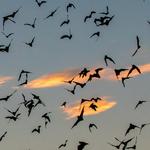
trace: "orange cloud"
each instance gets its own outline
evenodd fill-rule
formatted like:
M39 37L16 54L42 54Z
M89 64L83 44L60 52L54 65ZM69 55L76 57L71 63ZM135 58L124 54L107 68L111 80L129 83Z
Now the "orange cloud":
M75 76L73 75L75 74L80 71L78 70L80 69L71 69L69 70L64 71L56 73L55 73L44 75L36 79L29 82L25 87L30 88L44 88L51 87L60 86L66 83L63 81L66 81Z
M145 65L140 65L139 68L141 70L142 74L145 73L149 73L150 71L150 64L143 64ZM136 72L131 72L133 73L129 76L133 76L131 77L139 75L139 73L135 71Z
M83 106L84 108L84 114L85 116L90 115L95 115L103 112L113 107L117 104L115 101L111 101L111 102L104 99L101 100L96 102L91 101L87 101L83 103L81 104L83 105L80 105L80 101L76 102L76 103L69 106L67 106L63 108L62 108L65 113L67 113L68 119L73 118L80 115L80 113L82 109ZM97 106L97 107L96 111L89 107L92 103Z
M117 80L116 75L115 77L115 73L112 74L112 70L111 69L107 69L103 75L104 77L104 79L111 80ZM145 65L140 65L137 67L141 70L141 74L150 73L150 64L143 64ZM126 77L128 73L128 70L126 71L124 71L120 74L119 79L123 78L121 77ZM140 75L137 71L133 71L130 75L130 77L134 77ZM129 67L126 68L129 69L131 68Z
M71 69L56 73L51 73L46 75L40 76L40 77L29 82L25 87L30 88L45 88L50 87L61 86L65 84L64 80L65 81L67 81L75 77L75 79L73 79L77 82L81 82L82 83L87 81L89 77L89 75L94 73L96 71L94 71L97 67L93 68L91 68L89 73L88 73L86 77L82 78L78 76L78 73L82 70L80 69ZM116 75L115 77L115 72L110 68L105 68L101 71L100 72L101 80L110 80L112 81L117 80ZM139 67L142 73L146 73L150 72L150 64L146 64L139 66ZM118 79L121 79L123 77L127 76L128 72L128 70L123 72L122 72ZM139 75L138 72L135 71L134 70L130 76L133 77ZM126 67L129 69L130 69L130 67ZM92 78L95 79L97 78Z
M86 82L90 74L94 73L95 68L90 70L90 71L87 75L86 77L82 78L78 76L78 74L82 69L77 68L75 69L71 69L56 73L49 74L41 76L40 77L29 82L25 87L28 88L44 88L51 87L60 86L66 84L64 81L67 81L73 78L74 76L75 78L74 80L77 82ZM101 72L106 72L102 70Z
M0 85L1 85L7 82L8 81L13 79L13 77L7 76L0 76Z

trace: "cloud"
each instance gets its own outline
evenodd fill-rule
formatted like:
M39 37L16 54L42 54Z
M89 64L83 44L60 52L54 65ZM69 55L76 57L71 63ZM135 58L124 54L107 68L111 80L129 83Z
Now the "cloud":
M67 113L68 119L73 118L79 115L83 107L84 107L84 115L86 116L91 115L95 115L103 112L108 110L109 109L113 107L117 104L115 101L109 101L103 98L101 98L103 99L96 102L90 101L88 101L81 104L83 105L80 105L80 101L77 102L73 104L67 106L63 108L62 108L65 113ZM94 110L89 107L93 102L95 106L96 104L97 108L96 111Z
M54 87L63 85L66 83L63 81L66 81L74 77L74 76L78 71L79 73L79 69L68 69L70 70L61 71L63 72L52 73L41 76L40 77L29 82L25 87L30 88L41 88Z
M103 72L102 77L103 75L103 79L108 80L117 80L117 79L114 72L112 74L112 69L109 68L104 71L106 72ZM150 64L145 64L144 65L140 65L137 67L141 70L141 74L150 73ZM121 77L126 77L128 73L128 70L127 70L125 71L124 71L120 74L119 79L123 78ZM135 77L140 75L137 71L133 71L130 75L130 77ZM130 69L130 67L125 67L128 69Z
M76 69L68 69L64 71L61 71L56 73L52 73L44 75L41 76L36 79L33 80L28 83L25 87L28 88L47 88L65 85L66 83L63 81L67 81L73 78L74 76L75 78L74 80L77 82L86 82L88 78L89 74L95 73L94 72L95 68L90 71L87 75L86 77L82 78L78 76L78 73L83 69L79 68L74 68ZM104 72L103 70L100 72Z
M143 75L145 73L150 73L150 64L143 64L145 65L140 65L139 67ZM140 74L137 72L132 72L131 76L136 76Z
M8 81L13 79L13 77L7 76L0 76L0 85L2 85L6 83Z
M98 67L94 67L92 68L91 68L89 73L88 73L86 77L82 78L78 76L78 73L82 70L81 68L69 69L62 71L54 73L50 73L50 74L43 75L39 77L38 78L31 81L24 87L28 88L48 88L52 87L61 86L67 84L63 81L66 81L72 79L74 76L75 78L74 80L78 82L82 82L82 83L87 81L90 74L92 74L96 71L93 71ZM106 80L113 81L117 80L116 75L115 77L115 72L110 68L105 68L101 71L100 72L101 80ZM150 64L146 64L138 66L143 74L145 73L149 73L150 71ZM127 76L128 72L128 70L123 72L122 72L118 79L121 79L123 77ZM130 76L132 77L137 76L140 74L134 70ZM126 67L124 68L130 69L129 65L128 67ZM95 79L97 78L92 78Z

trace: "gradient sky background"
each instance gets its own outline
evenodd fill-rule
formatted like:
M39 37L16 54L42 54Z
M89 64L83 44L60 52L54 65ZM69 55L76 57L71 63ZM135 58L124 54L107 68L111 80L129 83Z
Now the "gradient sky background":
M0 33L0 44L7 44L13 39L9 53L0 53L0 78L4 83L0 85L0 97L4 97L13 92L16 85L18 85L17 79L19 74L22 69L27 70L32 72L29 77L30 82L44 75L61 73L64 77L68 71L73 72L69 79L78 73L85 67L89 69L100 67L106 68L104 61L104 55L106 54L115 60L116 66L110 63L109 67L112 69L117 68L128 68L133 64L140 66L150 63L150 26L147 22L150 18L150 1L134 0L110 0L88 0L84 1L78 0L73 1L61 0L47 0L47 3L40 8L36 5L35 0L0 0L0 29L2 32L2 17L7 15L20 7L22 7L15 18L16 24L9 22L6 23L4 33L14 32L15 33L10 39L6 39L2 33ZM106 143L115 143L114 136L123 139L126 130L131 122L138 125L150 122L149 113L150 115L150 104L148 103L143 105L136 110L133 109L139 99L150 100L149 90L150 86L149 82L150 78L149 74L150 70L148 65L148 71L126 82L126 89L122 86L121 82L114 80L106 80L102 78L99 80L92 80L84 89L77 88L75 96L69 93L63 88L73 88L66 84L62 84L45 88L27 88L21 87L13 96L8 103L0 102L0 135L7 131L9 132L0 144L0 149L7 150L37 150L48 150L57 149L59 145L67 139L69 140L67 147L62 149L77 149L78 141L82 140L90 143L85 149L99 150L97 149L110 150L114 148ZM108 101L115 101L117 104L112 108L102 113L95 115L85 116L85 120L72 130L70 129L76 119L77 118L67 119L67 115L60 107L63 101L67 101L69 105L77 102L82 98L103 97L107 96ZM20 109L21 114L21 119L16 122L8 122L4 117L9 113L3 108L15 109L22 100L21 92L25 94L28 100L31 98L31 92L39 95L46 105L46 109L41 106L34 110L29 119L24 108ZM93 17L98 17L100 12L105 11L107 5L109 6L110 14L115 16L108 27L96 27L91 19L87 23L83 23L84 17L94 10L98 13ZM145 127L142 133L138 138L137 149L149 149L150 127ZM66 6L69 2L73 2L76 8L69 11L70 24L60 28L61 22L65 20L67 16L66 10ZM51 122L45 130L44 126L40 116L47 111L51 111ZM142 48L134 57L130 57L136 48L136 36L139 36ZM59 40L62 35L69 32L70 28L74 37L70 40ZM32 129L40 124L42 124L41 135L31 134ZM36 28L33 29L23 24L27 22L32 22L35 17L37 17ZM98 126L98 130L93 130L92 134L88 131L88 126L91 121ZM59 6L59 8L54 17L44 20L47 15ZM23 43L32 39L35 35L35 41L32 49ZM90 35L99 30L101 34L99 39L93 38L89 38ZM136 131L129 135L130 138L138 134ZM6 82L5 77L10 77L10 81L6 78Z

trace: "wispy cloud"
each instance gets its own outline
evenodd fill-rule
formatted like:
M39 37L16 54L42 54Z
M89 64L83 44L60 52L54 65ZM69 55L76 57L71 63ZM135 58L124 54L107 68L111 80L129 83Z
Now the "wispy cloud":
M52 87L61 86L65 84L67 84L63 81L67 81L73 78L74 77L75 77L75 81L80 82L86 82L88 78L89 74L95 73L94 72L94 70L95 68L90 71L87 75L86 77L82 78L79 77L78 74L82 69L80 68L77 68L73 69L69 69L55 73L51 73L49 74L43 75L39 77L38 78L31 81L24 87L29 88L48 88ZM100 72L104 72L103 70Z
M55 73L51 73L49 74L43 75L39 77L38 78L31 81L25 86L28 88L41 88L54 87L63 85L66 83L63 81L66 81L70 79L78 72L79 72L79 69L70 69L68 70L67 70Z
M0 85L2 85L6 83L8 81L13 79L13 77L7 76L0 76Z
M106 80L113 80L111 81L117 80L116 75L115 77L115 73L111 68L107 68L106 70L101 73L102 78ZM141 70L141 74L150 73L150 64L145 64L144 65L140 65L137 67ZM120 74L119 79L123 78L121 77L126 77L127 75L129 70L125 70L127 71L124 71ZM135 77L140 75L137 71L133 71L130 75L130 77ZM129 65L128 67L124 67L127 69L130 69Z
M143 64L145 65L140 65L139 67L143 75L145 73L150 73L150 64ZM139 73L135 71L136 72L132 72L131 76L135 76L139 75Z
M92 68L91 68L89 73L88 73L86 77L82 78L79 78L78 74L81 70L81 68L69 69L55 73L51 73L49 74L43 75L39 77L38 78L31 81L24 87L28 88L46 88L50 87L61 86L65 84L64 80L65 81L69 80L74 77L75 77L75 81L80 82L86 82L88 79L89 75L94 73L94 70L98 67L94 67ZM101 80L108 80L113 81L117 80L116 75L115 77L115 72L110 68L105 68L101 71L100 72ZM150 64L146 64L138 66L143 74L148 73L150 72ZM127 76L128 72L128 70L123 72L122 72L119 77L120 80L123 77ZM130 76L132 77L137 76L140 74L134 70ZM128 66L124 68L130 69L130 66ZM92 78L95 79L97 78Z
M108 110L109 109L113 107L117 104L116 101L109 101L104 98L102 98L102 100L95 102L91 101L87 101L85 102L81 105L80 106L80 101L78 101L75 103L67 106L63 108L62 108L65 113L67 113L68 119L73 118L79 115L83 106L84 106L84 114L85 116L90 115L95 115L103 112ZM97 106L97 107L96 111L89 107L92 103Z

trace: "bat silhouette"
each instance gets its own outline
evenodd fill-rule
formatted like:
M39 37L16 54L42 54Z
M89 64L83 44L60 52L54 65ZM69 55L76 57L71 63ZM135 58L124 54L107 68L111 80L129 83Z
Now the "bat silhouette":
M79 150L83 150L85 146L89 145L88 144L88 143L81 141L79 141L79 144L77 148Z
M113 145L115 144L107 143L113 147L117 148L115 149L120 149L120 147L122 143L121 143L117 145Z
M12 14L7 15L8 18L14 18L19 11L22 7L19 8L11 13Z
M36 133L40 134L41 125L38 126L38 127L32 130L32 133L36 132Z
M140 43L139 38L137 35L136 37L137 49L135 51L132 55L132 57L135 56L135 55L141 47Z
M95 36L99 37L100 36L100 32L99 31L94 33L89 37L91 38Z
M19 104L24 104L24 105L27 109L29 104L30 106L31 103L35 103L31 101L34 101L32 99L28 101L26 99L24 94L22 93L23 100L24 101Z
M66 147L68 140L65 140L65 143L60 145L58 148L59 149L63 147Z
M76 125L77 127L78 123L84 120L83 116L84 112L84 107L83 107L79 116L77 116L77 120L76 121L73 125L71 129L73 129Z
M89 100L96 102L98 102L98 100L103 100L99 97L95 97L97 98L92 98Z
M67 14L69 10L71 8L77 9L76 8L73 3L70 3L66 6Z
M61 106L62 107L66 107L67 102L66 101L62 103Z
M0 48L0 52L7 52L8 54L12 41L12 39L9 44L7 46L1 47Z
M2 32L0 32L7 38L8 38L12 35L15 33L4 34L6 33Z
M68 89L66 89L66 90L74 95L75 94L75 90L77 85L75 85L72 90Z
M12 20L19 11L21 7L20 8L8 15L3 17L3 31L4 29L4 28L6 21L10 21L14 23L17 23L13 20Z
M114 71L117 78L118 80L118 76L122 73L121 72L127 71L129 69L125 69L121 68L122 69L115 69Z
M93 103L89 106L89 107L95 111L97 111L95 110L99 107Z
M110 17L109 16L99 17L101 18L96 18L95 17L94 22L96 26L100 26L104 25L108 26L110 22L114 17L114 15Z
M114 64L116 64L114 60L110 57L107 55L106 56L105 54L104 59L106 66L108 66L108 60L112 62Z
M104 25L108 26L113 18L114 18L114 14L111 18L110 16L109 19L105 19L105 21L98 25L100 26L101 24L101 26Z
M101 18L95 18L94 21L95 25L98 26L100 25L97 23L101 23Z
M69 24L70 23L70 19L68 19L68 14L67 16L67 20L63 21L60 25L60 27L64 26L65 24Z
M122 84L124 88L125 86L125 80L132 78L133 77L122 77Z
M85 22L89 19L93 17L91 16L96 13L95 11L91 11L90 15L89 15L84 18L84 22Z
M51 121L49 116L47 115L52 112L48 112L44 114L43 113L42 118L44 118L45 122L45 127L47 127L47 123L50 123Z
M141 73L141 72L139 68L135 65L132 65L132 66L127 75L127 78L135 69L140 75Z
M126 147L126 149L134 149L135 150L137 146L137 136L136 136L134 145L129 147Z
M61 36L60 39L67 39L71 40L72 38L71 30L69 30L69 34L68 35L66 34Z
M95 127L97 130L98 128L94 123L90 123L89 126L89 131L92 132L91 129L91 128Z
M126 132L125 131L125 136L132 130L136 129L134 128L139 128L140 129L140 127L138 127L138 126L131 123L130 124Z
M7 116L4 118L11 120L16 121L20 118L18 118L21 114L20 112L18 115L17 113L15 117L14 115L12 116Z
M40 1L36 0L35 1L40 8L43 4L47 3L47 1L43 0L39 2Z
M33 106L35 107L39 104L43 104L41 105L46 106L42 101L38 95L31 93L33 97L33 99L34 99L38 100L36 104Z
M20 107L23 103L26 108L26 105L28 102L26 99L24 94L22 92L23 102L19 103Z
M26 107L28 110L28 117L29 117L31 113L33 108L34 108L34 101L32 99L30 100L26 103Z
M54 15L58 10L59 7L57 8L48 15L44 20L54 16Z
M149 102L144 100L139 100L134 109L137 109L139 106L140 105L146 102Z
M19 110L20 106L14 111L12 111L6 108L5 109L14 116L16 116L16 115Z
M84 103L85 102L90 102L92 100L85 99L81 99L80 105Z
M33 47L33 43L34 43L35 38L34 36L30 42L25 42L25 44L31 47Z
M110 7L106 6L106 12L101 12L100 14L108 15L109 13L109 8Z
M35 18L32 24L30 23L26 23L23 25L29 26L33 28L35 28L36 18Z
M6 101L7 102L8 101L10 97L12 97L14 93L16 93L17 90L14 91L14 92L3 98L0 98L0 101Z
M125 150L129 142L131 142L134 138L135 137L131 138L125 141L126 140L120 141L119 139L115 138L116 140L120 142L120 144L122 144L123 145L122 150Z
M44 102L42 101L40 100L42 99L38 99L38 102L33 106L35 107L40 104L44 106L46 106Z
M19 82L23 74L30 74L31 72L30 71L22 70L21 71L19 75L18 80Z
M26 75L26 77L25 81L18 85L18 86L22 86L27 84L28 82L28 74L24 74Z
M91 74L90 75L87 81L87 82L92 80L94 78L101 78L100 74L99 76L99 71L103 70L103 68L97 68L96 70L95 68L95 73Z
M33 93L30 94L34 97L32 98L35 99L39 100L40 98L41 97Z
M72 82L74 83L82 88L84 88L86 84L87 83L81 83L74 81Z
M4 29L4 28L6 21L12 21L10 22L17 23L15 21L6 16L4 16L3 19L3 31Z
M79 73L79 77L83 77L82 78L88 75L86 74L91 71L86 68L85 68Z
M0 140L1 142L2 140L5 136L6 136L7 132L6 130L4 133L4 134L1 135Z
M73 81L75 77L74 76L71 80L65 81L64 82L71 84Z
M145 126L150 125L150 123L145 123L141 125L139 134L141 134L141 132Z

